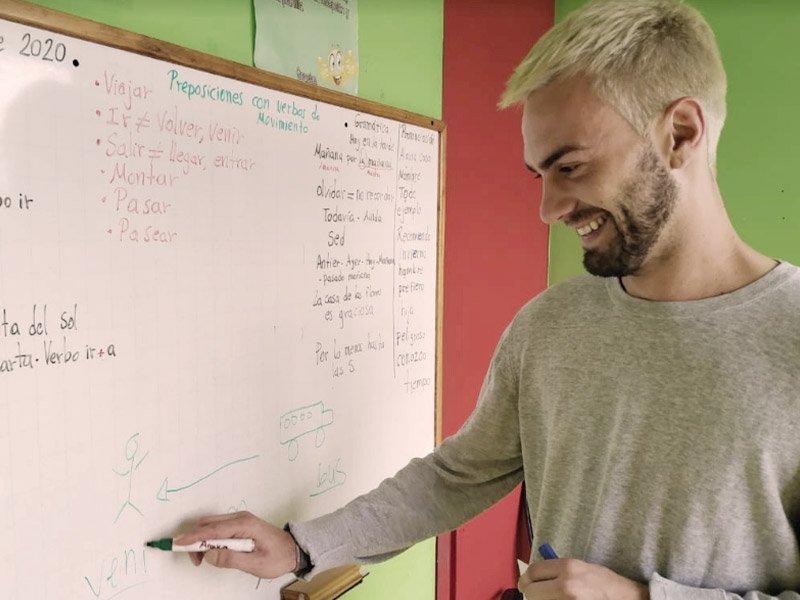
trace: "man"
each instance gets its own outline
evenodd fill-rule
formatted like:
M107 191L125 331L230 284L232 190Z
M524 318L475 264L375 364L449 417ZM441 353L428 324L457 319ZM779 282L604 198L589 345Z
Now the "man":
M417 459L373 491L329 515L280 530L247 513L207 518L179 541L238 536L256 538L258 550L252 555L211 551L205 560L270 578L294 570L307 573L349 562L381 560L424 538L457 527L498 500L525 478L536 541L550 543L566 558L533 563L518 584L527 599L637 599L800 598L800 346L800 268L765 257L745 244L730 225L715 178L716 147L725 117L725 76L713 34L697 11L672 0L596 0L574 13L540 39L512 76L500 105L523 104L524 163L543 183L541 216L547 223L564 222L579 234L588 274L557 285L526 304L506 330L493 357L476 410L462 429L427 458Z

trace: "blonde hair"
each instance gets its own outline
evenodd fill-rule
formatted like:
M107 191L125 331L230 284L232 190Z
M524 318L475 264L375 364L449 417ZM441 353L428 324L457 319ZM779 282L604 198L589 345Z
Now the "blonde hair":
M714 169L716 161L716 149L725 119L726 76L713 32L698 10L676 0L593 0L572 13L542 36L514 71L499 102L501 108L523 103L530 94L557 79L577 75L589 76L596 94L616 110L644 137L653 123L674 100L687 96L697 99L703 108L707 130L709 165Z

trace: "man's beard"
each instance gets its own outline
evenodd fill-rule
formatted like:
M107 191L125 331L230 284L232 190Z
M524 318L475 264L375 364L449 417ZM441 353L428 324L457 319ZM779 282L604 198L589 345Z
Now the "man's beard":
M668 170L660 161L651 146L643 151L633 175L624 185L614 204L621 214L619 221L607 212L605 226L615 228L616 234L606 248L589 249L585 251L583 261L585 269L591 274L604 277L621 277L635 274L641 267L653 246L659 238L674 209L677 195L677 185Z

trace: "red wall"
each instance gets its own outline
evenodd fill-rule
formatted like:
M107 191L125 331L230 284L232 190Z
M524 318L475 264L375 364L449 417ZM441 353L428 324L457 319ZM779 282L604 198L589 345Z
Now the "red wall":
M443 118L447 123L446 199L443 338L443 436L454 434L474 407L482 380L500 334L523 303L546 287L548 229L539 221L537 190L523 164L519 109L498 112L495 104L512 70L540 35L553 24L553 0L444 0L444 45ZM464 527L439 539L436 597L440 600L486 600L496 597L503 587L515 587L514 535L518 501L515 493Z

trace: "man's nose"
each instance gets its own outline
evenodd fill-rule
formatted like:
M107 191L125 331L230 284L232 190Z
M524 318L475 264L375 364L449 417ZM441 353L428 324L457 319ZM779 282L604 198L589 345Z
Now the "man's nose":
M576 199L567 193L561 188L551 182L548 184L543 176L542 181L542 194L540 208L540 217L543 222L549 225L554 224L562 220L574 210L577 203Z

